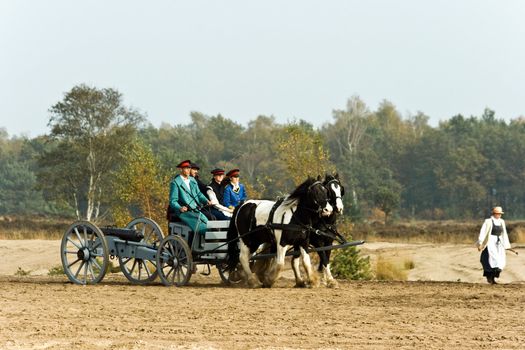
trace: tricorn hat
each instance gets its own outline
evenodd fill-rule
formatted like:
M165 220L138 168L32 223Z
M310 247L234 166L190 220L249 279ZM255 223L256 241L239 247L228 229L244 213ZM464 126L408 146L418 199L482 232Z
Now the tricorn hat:
M189 160L185 160L181 162L175 167L180 168L187 168L191 167L191 161Z

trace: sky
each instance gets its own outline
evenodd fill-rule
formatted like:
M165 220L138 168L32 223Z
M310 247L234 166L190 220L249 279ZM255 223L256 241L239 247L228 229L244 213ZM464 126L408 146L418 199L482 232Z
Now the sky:
M333 110L345 109L347 100L357 94L373 112L385 98L406 118L421 111L430 117L429 122L433 127L457 114L480 116L487 107L496 111L496 117L510 120L525 114L525 1L519 0L349 0L181 1L92 0L88 1L56 0L37 1L0 0L0 128L5 128L9 134L32 137L48 133L49 108L61 100L75 85L84 84L98 88L114 88L124 95L124 104L142 111L154 127L190 123L190 112L197 111L211 116L219 114L244 125L259 115L274 116L279 124L302 119L318 127L333 120Z

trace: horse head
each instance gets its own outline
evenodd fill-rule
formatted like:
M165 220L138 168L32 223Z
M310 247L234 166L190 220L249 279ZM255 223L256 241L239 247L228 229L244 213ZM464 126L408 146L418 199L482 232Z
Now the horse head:
M338 214L342 214L344 207L342 197L344 194L344 187L341 185L338 173L334 175L325 174L325 179L322 184L327 188L329 195L330 199L330 203L336 210Z
M320 180L320 178L316 179L310 177L300 185L290 194L289 198L298 199L300 204L305 208L311 211L317 212L321 216L330 216L333 212L333 208L329 201L330 197L327 189Z

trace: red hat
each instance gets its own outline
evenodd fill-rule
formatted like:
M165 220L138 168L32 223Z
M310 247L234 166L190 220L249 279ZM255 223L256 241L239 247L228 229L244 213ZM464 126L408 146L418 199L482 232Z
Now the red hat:
M229 171L226 175L226 176L231 177L238 176L240 171L240 170L236 168L237 169L233 169Z
M191 161L189 160L185 160L181 162L175 167L180 168L187 168L191 167Z
M223 175L225 172L226 171L220 168L216 168L211 171L211 174L216 175Z

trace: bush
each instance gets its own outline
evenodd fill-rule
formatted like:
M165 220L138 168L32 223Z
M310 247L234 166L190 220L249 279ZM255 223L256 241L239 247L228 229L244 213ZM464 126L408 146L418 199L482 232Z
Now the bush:
M376 279L381 280L397 280L406 281L408 275L407 270L402 267L387 260L380 255L377 262L376 271Z
M370 264L369 257L361 257L357 248L355 246L344 249L335 250L333 256L331 267L334 277L344 279L355 280L364 279L366 280L371 278Z

